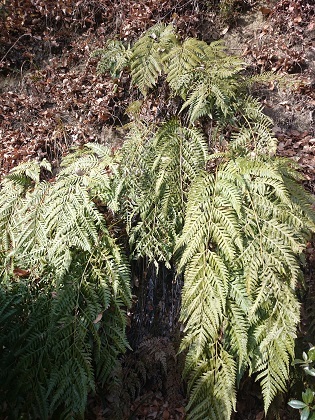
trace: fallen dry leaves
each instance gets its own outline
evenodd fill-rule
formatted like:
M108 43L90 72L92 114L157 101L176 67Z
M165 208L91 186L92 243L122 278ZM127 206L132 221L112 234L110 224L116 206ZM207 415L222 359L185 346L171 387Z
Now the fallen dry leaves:
M6 172L20 161L36 157L41 160L45 156L56 166L62 154L72 146L100 139L102 125L115 111L115 99L120 93L114 90L114 83L108 78L97 76L95 69L95 62L90 58L91 48L89 35L87 34L78 41L73 42L72 49L61 57L52 57L41 69L26 73L18 83L5 91L0 97L0 158L1 170L0 175Z
M160 392L155 393L149 392L149 393L136 399L131 406L130 410L132 414L134 420L144 420L148 419L167 420L181 420L185 418L185 408L181 406L171 409L168 403Z
M150 0L140 3L135 0L122 0L115 2L108 0L91 1L83 0L0 0L0 177L19 162L34 158L41 159L45 157L51 161L54 168L58 167L61 156L68 151L71 146L93 141L113 143L113 138L106 138L109 131L105 125L120 125L127 120L124 112L129 91L129 75L125 79L122 87L107 77L96 75L96 59L91 59L91 54L95 49L103 47L109 36L132 40L149 27L162 19L171 22L176 15L177 24L183 33L197 34L197 28L202 18L202 10L195 3L182 0Z
M315 11L313 0L281 0L268 7L261 7L260 11L265 18L265 24L258 31L255 37L248 42L244 52L244 56L250 57L253 63L262 70L283 71L291 73L301 73L314 59L314 53Z
M307 131L303 132L300 132L296 130L290 130L284 133L275 131L275 133L278 140L278 154L285 157L290 157L299 164L304 175L306 180L315 182L315 137L311 136Z

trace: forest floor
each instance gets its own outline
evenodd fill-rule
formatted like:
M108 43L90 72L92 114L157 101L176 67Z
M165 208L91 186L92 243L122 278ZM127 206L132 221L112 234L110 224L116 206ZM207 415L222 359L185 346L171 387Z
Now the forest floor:
M253 89L253 94L259 97L267 114L274 120L274 132L279 141L278 155L290 157L299 163L312 191L314 187L315 147L315 15L311 0L281 0L272 5L253 4L247 12L234 12L232 23L226 23L213 12L188 6L191 2L182 7L179 1L174 7L171 0L158 3L151 0L143 2L143 10L133 1L106 9L105 22L97 21L99 10L94 11L82 22L83 16L78 16L76 26L71 27L73 16L61 15L49 16L57 22L48 22L43 26L39 26L36 15L32 21L17 22L22 26L8 31L8 35L0 44L0 176L22 160L46 157L58 166L58 159L72 146L91 141L102 141L112 145L113 140L120 143L117 129L126 121L125 108L129 93L106 76L96 74L97 59L91 57L92 51L103 47L108 38L115 36L128 40L134 39L152 24L161 20L168 22L175 18L180 34L200 37L208 42L222 38L231 53L242 56L249 66L247 70L253 74L271 71L278 75L275 80ZM66 19L64 25L55 26L62 18ZM25 10L31 17L32 11Z
M122 127L127 121L125 113L129 93L124 86L119 85L107 76L96 74L97 60L91 56L92 52L103 47L107 39L114 36L128 40L136 39L145 29L160 21L175 22L182 36L196 36L208 42L222 38L231 54L242 56L248 65L248 74L275 73L275 79L252 87L252 93L260 99L266 114L274 120L273 131L278 140L278 154L292 159L298 163L305 178L305 187L315 195L315 16L313 0L283 0L266 3L234 2L227 19L206 7L206 2L184 1L163 0L100 2L78 1L75 9L70 7L71 1L64 1L48 10L46 5L52 2L26 0L8 21L6 8L12 13L5 0L0 0L0 67L0 177L23 160L48 158L56 172L61 158L72 147L95 141L117 148L122 145L124 134ZM149 384L135 401L130 402L129 419L184 419L184 391L179 384L178 369L168 374L172 377L167 385ZM254 383L243 383L235 419L263 420L264 416L260 392ZM310 241L305 252L308 261L307 282L314 282L315 264L315 243ZM90 404L91 418L106 419L98 399L93 399ZM161 352L168 351L169 342L160 340ZM293 418L284 408L280 418ZM152 110L155 105L153 98L147 107Z

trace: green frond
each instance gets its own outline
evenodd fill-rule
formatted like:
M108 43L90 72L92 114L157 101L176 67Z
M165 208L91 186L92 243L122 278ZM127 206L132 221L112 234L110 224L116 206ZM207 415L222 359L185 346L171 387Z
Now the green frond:
M246 65L240 58L229 56L225 51L222 41L213 42L209 45L202 41L191 38L181 41L176 34L172 25L157 24L142 35L132 47L128 62L133 83L140 89L141 93L145 96L149 90L155 87L160 75L165 74L172 95L179 95L184 101L181 108L181 112L187 110L187 116L190 124L194 124L200 118L206 116L220 120L234 120L237 113L248 107L248 120L253 116L255 106L247 99L248 104L243 105L244 91L243 79L240 75ZM111 41L102 53L106 63L105 69L110 69L121 61L116 56L115 52L111 53L112 48L124 49L123 44ZM262 130L261 142L270 143L271 139L267 137L266 131ZM266 120L261 112L259 121L262 125ZM112 60L108 64L107 56Z
M92 56L96 57L100 57L97 67L98 74L103 74L108 71L113 78L117 78L125 67L128 67L129 63L132 53L130 47L126 47L121 41L115 40L109 40L104 48L95 51Z
M293 76L287 74L285 75L277 73L270 71L266 71L266 72L249 76L244 79L244 85L249 88L256 84L268 84L277 82L276 83L276 84L281 86L282 87L292 83L293 82L290 76Z
M50 171L51 167L49 163L45 159L39 163L34 161L26 162L22 163L18 166L12 169L6 177L9 180L13 181L13 183L21 185L25 187L28 187L32 181L38 184L40 177L40 168L42 167Z
M290 359L294 356L294 343L296 324L292 323L286 316L287 325L283 320L271 317L254 330L255 341L259 343L259 347L255 349L255 355L260 354L260 358L254 357L253 371L258 373L257 378L260 381L264 398L265 411L267 411L272 401L278 392L282 392L286 391L289 374Z
M36 250L37 257L41 254L41 250L47 245L47 239L45 223L44 208L44 204L49 192L50 187L48 183L42 182L37 184L33 191L29 192L21 204L19 211L16 217L17 222L13 230L14 234L13 251L12 253L16 260L16 261L21 260L20 265L27 267L35 261L27 258Z
M235 95L239 85L237 74L244 68L244 64L237 58L228 56L225 52L221 43L213 43L209 45L205 45L201 42L200 46L204 55L200 55L200 61L199 65L189 69L194 78L187 77L188 71L184 68L184 73L178 78L179 82L178 86L171 79L167 79L172 87L172 83L185 101L181 109L181 112L188 108L188 118L190 123L194 123L198 119L207 115L212 119L216 113L221 114L224 118L231 117L234 111L232 105L235 101ZM182 79L186 82L186 87L181 83ZM179 73L179 69L176 74L174 71L175 76ZM184 91L183 86L188 88Z
M166 65L167 79L171 89L185 99L186 94L191 86L191 83L195 78L194 74L197 68L203 63L205 55L204 49L208 45L204 42L193 38L188 38L181 44L173 46L169 52L164 56L163 61Z
M176 249L180 250L183 246L185 249L181 257L181 261L179 266L179 270L188 262L201 246L211 243L213 247L217 247L220 253L229 261L233 262L237 251L237 247L242 248L242 241L240 235L238 224L238 216L234 208L239 209L239 191L232 185L223 180L222 185L220 180L224 178L219 172L216 178L210 174L205 173L196 179L195 183L192 186L188 198L185 223L182 234L177 243Z
M126 197L132 209L132 214L127 207L127 219L131 221L130 226L130 242L134 250L134 254L138 256L148 256L150 260L169 262L172 256L176 238L182 227L188 191L193 180L205 166L206 160L207 147L203 136L197 129L184 127L176 118L162 125L155 131L144 129L132 128L130 140L126 142L123 151L122 166L123 176L125 180L120 193L126 204ZM137 153L129 153L130 147L137 147ZM128 185L128 196L122 196ZM138 217L140 217L136 224L132 222Z
M235 123L240 126L239 130L232 134L230 149L242 156L246 156L246 154L257 155L265 155L274 156L276 153L277 141L271 130L273 123L271 119L264 114L262 105L260 104L258 100L249 96L245 96L244 98L239 98L237 105L237 110L240 114L241 125L236 120Z
M235 381L237 364L236 364L233 353L231 354L223 348L222 348L219 355L219 361L217 377L215 384L214 390L214 394L217 399L221 399L224 405L224 411L226 418L230 418L233 410L236 411L236 392Z
M147 163L152 162L153 158L152 145L152 140L154 133L154 127L142 123L134 122L129 124L125 142L121 151L121 160L118 179L116 179L113 186L115 192L112 205L116 209L120 208L120 201L124 210L127 208L128 210L136 204L139 195L143 194L144 185L150 184L150 170ZM133 216L128 215L131 220ZM130 226L130 223L126 223Z
M204 419L215 420L225 418L230 418L232 410L235 406L236 399L235 384L235 363L232 357L218 344L208 349L212 354L207 361L202 359L196 363L191 363L190 358L196 360L192 353L187 355L187 364L191 366L191 370L189 370L190 380L190 385L189 389L190 397L189 403L187 407L189 419Z
M234 358L237 362L237 367L240 379L249 363L248 356L247 348L248 342L248 333L249 325L247 315L247 306L243 311L239 303L230 298L227 302L227 317L229 321L226 330L226 344L228 351L232 354ZM247 297L245 293L245 300Z
M4 179L1 186L0 193L0 257L4 252L8 252L12 250L12 245L16 240L14 232L17 227L18 230L20 212L27 211L27 206L25 209L25 196L32 193L33 188L38 188L41 167L51 170L48 162L44 161L42 163L32 162L23 163L19 166L12 169L8 175Z
M106 206L112 196L112 177L116 170L116 162L105 147L93 144L77 151L64 160L61 171L53 182L28 182L28 188L7 177L0 192L1 212L11 266L4 263L2 269L8 280L0 284L0 298L10 304L2 306L0 314L1 371L0 390L4 401L18 413L27 413L35 418L49 419L55 412L63 418L84 415L88 394L95 390L96 384L108 382L119 356L127 348L125 307L130 305L130 273L126 258L107 227L105 218L96 203ZM4 196L10 191L12 199L8 203ZM26 172L24 166L15 173Z
M203 173L195 179L189 192L183 229L176 246L178 269L184 271L185 281L182 304L182 320L185 324L185 336L182 342L182 349L188 348L189 354L196 356L194 366L189 358L186 370L197 369L198 360L209 360L208 348L221 337L225 350L230 354L235 362L233 381L234 388L248 367L257 374L262 387L266 411L277 393L286 388L289 372L289 362L294 350L294 340L299 319L299 305L294 291L301 272L298 259L303 247L307 227L312 221L310 217L306 220L311 198L306 194L305 200L299 201L299 208L294 206L290 195L295 187L298 191L300 187L294 180L288 189L287 177L282 160L252 159L237 157L218 166L215 174ZM199 388L204 390L203 379L209 376L205 375L196 386L197 397L188 407L195 416L200 412L207 419L205 404ZM207 257L207 253L215 255L219 265ZM216 418L214 411L209 418ZM219 273L218 267L224 267Z
M226 53L226 48L223 40L217 40L208 45L206 50L207 56L210 59L214 59L212 58L216 57L219 59L221 58L225 59L229 59L229 58ZM232 60L235 57L231 57Z
M155 86L158 78L162 73L164 69L164 66L162 61L163 57L174 44L176 44L176 38L172 24L167 26L161 24L157 24L146 32L134 45L132 51L132 55L130 59L131 73L133 83L138 86L142 94L145 96L148 90Z
M198 119L206 115L212 117L213 105L213 99L210 95L212 87L205 83L200 83L199 81L196 83L194 83L193 88L189 94L187 99L184 103L181 109L181 112L188 108L188 116L190 123L194 122Z
M181 318L185 325L186 336L181 344L182 350L188 346L193 345L197 355L202 354L206 345L218 334L225 312L225 308L228 276L228 272L226 267L218 255L209 251L204 251L195 256L185 270L185 285L182 298L183 306Z

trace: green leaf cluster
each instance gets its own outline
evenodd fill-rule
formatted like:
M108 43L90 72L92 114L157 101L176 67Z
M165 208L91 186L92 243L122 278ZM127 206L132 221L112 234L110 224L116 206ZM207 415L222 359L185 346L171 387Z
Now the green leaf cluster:
M299 409L300 411L300 419L303 420L314 420L315 418L314 403L314 391L313 391L309 388L307 388L305 392L302 393L302 401L298 400L290 400L289 405L290 406L295 409Z
M300 418L303 420L315 420L315 401L313 387L311 388L308 387L302 394L302 401L293 399L289 401L288 405L295 409L300 409ZM303 359L295 359L293 363L294 365L298 365L303 368L304 371L307 376L315 377L314 361L315 363L315 347L312 346L307 353L304 351L302 355Z

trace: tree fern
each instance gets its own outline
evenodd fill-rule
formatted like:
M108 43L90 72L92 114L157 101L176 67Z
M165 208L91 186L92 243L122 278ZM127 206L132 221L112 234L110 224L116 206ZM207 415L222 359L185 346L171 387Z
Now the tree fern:
M124 254L115 237L116 229L106 224L106 213L120 212L125 223L132 257L146 257L157 264L175 265L178 273L184 273L181 318L186 331L180 347L187 353L184 375L188 381L188 417L195 420L229 418L236 406L237 387L246 370L260 382L266 413L277 392L285 391L299 318L299 304L295 290L301 275L299 256L309 230L314 229L314 214L311 208L312 200L303 189L293 164L275 157L275 141L270 130L272 124L257 101L247 96L241 71L245 67L240 59L227 56L220 41L210 44L188 38L181 42L172 27L159 24L150 29L130 48L118 41L109 41L100 54L99 72L110 71L112 77L119 77L123 69L129 69L133 83L144 96L166 79L179 114L160 124L148 124L139 120L141 102L134 104L128 137L117 158L101 145L89 144L66 157L56 180L49 182L40 181L41 167L36 163L24 164L12 171L4 181L0 193L1 262L0 317L1 380L0 384L2 411L12 410L15 417L25 414L34 418L83 416L88 394L109 381L119 355L126 347L124 308L130 305L129 269ZM228 123L232 132L225 151L207 157L208 146L199 128L202 116L214 119L218 131ZM165 359L160 354L155 359L165 367ZM211 148L216 149L215 139L209 139Z
M302 251L306 235L314 228L314 214L311 208L312 200L300 184L300 179L292 163L275 157L276 141L271 132L272 122L264 113L259 102L247 94L249 82L243 75L244 63L238 58L227 55L221 42L208 43L190 38L182 41L175 34L172 27L158 25L143 35L132 48L129 64L133 81L144 95L151 89L158 88L158 77L163 74L170 90L169 98L180 113L157 128L139 123L140 111L134 114L136 130L132 127L131 138L125 145L120 175L124 180L119 182L116 195L118 202L126 200L125 212L128 221L130 238L134 256L149 256L149 260L169 262L172 257L178 272L183 272L185 283L183 292L181 317L186 333L181 346L187 353L185 373L189 387L188 416L193 419L214 419L229 418L235 406L237 385L247 370L261 383L266 412L277 393L285 389L299 315L299 305L295 292L301 273L299 256ZM209 156L209 166L204 157L206 148L191 127L200 125L201 118L211 118L218 134L223 137L227 127L231 131L225 151ZM209 139L210 148L217 151L216 135Z

